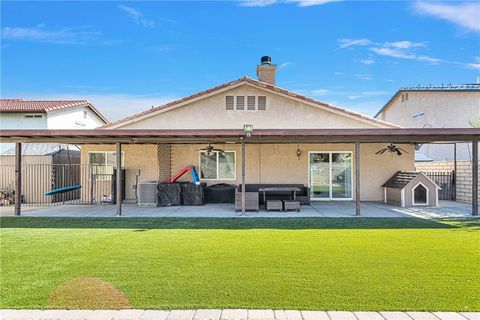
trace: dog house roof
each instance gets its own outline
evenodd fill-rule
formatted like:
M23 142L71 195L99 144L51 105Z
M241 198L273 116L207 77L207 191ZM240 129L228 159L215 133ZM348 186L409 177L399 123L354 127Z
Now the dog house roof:
M420 172L397 171L387 182L382 185L382 187L396 189L401 189L405 188L408 184L418 176L421 175L425 176ZM432 184L436 185L434 182L427 177L427 178Z

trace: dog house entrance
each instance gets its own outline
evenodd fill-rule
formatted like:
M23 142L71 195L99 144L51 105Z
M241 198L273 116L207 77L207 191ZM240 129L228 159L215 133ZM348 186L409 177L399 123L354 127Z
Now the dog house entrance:
M426 205L427 203L427 194L428 190L422 184L418 184L413 190L413 204L416 205Z

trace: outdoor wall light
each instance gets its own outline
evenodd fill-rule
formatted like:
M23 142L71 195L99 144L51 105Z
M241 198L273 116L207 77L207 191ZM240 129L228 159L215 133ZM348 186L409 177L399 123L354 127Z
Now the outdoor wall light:
M244 127L244 131L247 137L251 137L251 135L253 131L253 125L249 124L245 124Z
M301 156L302 155L302 151L299 147L299 145L297 145L296 155L299 161Z

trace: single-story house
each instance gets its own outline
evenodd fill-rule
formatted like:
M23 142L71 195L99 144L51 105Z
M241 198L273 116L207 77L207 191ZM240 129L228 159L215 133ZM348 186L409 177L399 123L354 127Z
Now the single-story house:
M257 69L258 80L244 77L190 96L105 125L102 130L175 129L207 130L224 129L242 129L245 124L252 125L254 131L262 129L307 129L398 128L398 126L308 98L275 86L275 74L276 66L264 61ZM278 143L246 144L246 184L270 183L303 184L310 187L312 200L353 200L355 192L355 179L352 174L355 164L354 155L355 143L306 143L298 140L298 143ZM241 145L230 141L212 143L213 147L225 152L206 152L209 141L201 144L124 145L123 151L126 174L126 200L134 201L136 175L140 169L140 180L166 180L184 167L193 165L198 169L201 181L211 184L222 183L241 184ZM362 200L383 200L382 184L398 170L414 171L414 144L398 145L407 151L400 156L389 153L378 155L377 151L385 147L384 143L362 144L362 180L369 185L362 189ZM115 159L115 145L82 145L81 163L98 164L96 160ZM185 175L181 180L190 180L190 175Z
M239 185L286 184L299 184L309 187L310 201L355 201L356 215L360 214L360 201L384 201L383 184L398 171L414 172L415 144L439 141L469 141L478 163L478 144L480 129L456 128L443 129L405 128L303 96L276 86L276 65L271 64L269 57L262 57L261 64L257 66L257 79L244 77L99 127L93 130L54 130L50 131L6 130L0 132L6 141L17 143L17 150L22 142L42 142L57 141L81 144L81 161L82 165L104 166L104 172L109 173L119 161L125 170L116 170L117 189L125 187L125 201L136 201L138 181L166 181L186 167L194 166L198 170L200 182L209 185L223 183ZM246 188L241 188L242 212L245 208ZM479 192L476 178L472 182L472 193ZM472 214L478 214L478 203L473 201ZM179 181L191 181L192 175L183 175ZM478 176L478 166L474 165L471 170L474 177ZM117 213L121 215L122 203L117 200ZM17 166L20 166L21 154L17 154ZM87 185L89 181L82 181L82 185ZM20 206L14 212L20 213Z

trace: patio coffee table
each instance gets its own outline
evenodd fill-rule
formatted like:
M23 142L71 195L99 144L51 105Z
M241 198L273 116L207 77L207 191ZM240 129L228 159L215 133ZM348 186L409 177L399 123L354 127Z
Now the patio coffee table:
M258 189L258 191L263 193L263 198L265 206L266 204L266 193L271 192L290 192L292 196L292 200L296 200L296 193L301 191L302 190L298 187L262 187Z

